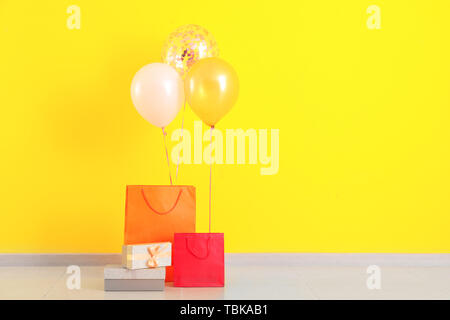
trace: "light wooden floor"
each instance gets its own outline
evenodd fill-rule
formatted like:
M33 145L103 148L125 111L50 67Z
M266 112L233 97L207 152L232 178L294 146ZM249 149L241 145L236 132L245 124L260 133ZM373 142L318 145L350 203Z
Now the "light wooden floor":
M103 292L103 268L99 266L81 266L81 290L69 290L66 285L67 276L65 266L20 267L16 266L0 266L0 299L450 299L450 267L423 267L381 266L381 290L371 290L367 288L366 281L369 276L366 272L367 266L303 266L275 265L271 264L264 265L227 265L226 270L226 286L222 288L175 288L169 283L164 292Z

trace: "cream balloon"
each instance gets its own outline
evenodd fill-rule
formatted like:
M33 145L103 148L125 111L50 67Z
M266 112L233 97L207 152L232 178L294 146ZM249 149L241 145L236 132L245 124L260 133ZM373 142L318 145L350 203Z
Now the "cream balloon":
M138 112L141 116L152 124L158 127L163 128L173 121L184 103L184 86L183 81L180 76L174 68L166 64L160 63L152 63L141 68L135 75L132 81L131 88L131 95L133 103Z

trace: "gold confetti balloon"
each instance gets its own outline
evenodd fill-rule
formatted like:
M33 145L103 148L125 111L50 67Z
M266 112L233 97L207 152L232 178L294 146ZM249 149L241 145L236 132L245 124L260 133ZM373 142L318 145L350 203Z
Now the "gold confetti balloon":
M219 49L215 40L211 33L201 26L191 24L189 25L185 25L178 28L170 34L163 47L162 52L162 61L174 67L183 79L184 79L189 69L200 59L211 57L217 57L219 53Z

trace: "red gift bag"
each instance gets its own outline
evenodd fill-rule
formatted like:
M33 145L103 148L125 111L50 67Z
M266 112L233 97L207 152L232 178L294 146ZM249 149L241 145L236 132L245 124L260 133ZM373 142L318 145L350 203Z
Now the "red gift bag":
M173 251L174 283L175 287L224 287L224 233L176 233L174 237Z

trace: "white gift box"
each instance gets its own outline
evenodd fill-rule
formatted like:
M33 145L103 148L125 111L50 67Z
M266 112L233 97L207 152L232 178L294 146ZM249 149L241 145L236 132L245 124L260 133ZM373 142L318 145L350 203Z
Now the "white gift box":
M171 266L171 262L172 244L169 242L164 242L162 243L154 243L134 245L124 245L122 252L122 266L129 269L138 269L153 268Z

